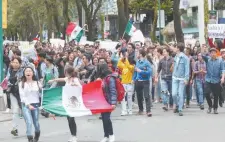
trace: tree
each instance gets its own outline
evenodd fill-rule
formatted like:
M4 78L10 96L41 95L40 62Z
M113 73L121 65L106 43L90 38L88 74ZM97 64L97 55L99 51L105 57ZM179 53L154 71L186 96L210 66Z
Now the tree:
M184 36L181 25L181 14L179 9L180 1L181 0L174 0L173 6L173 10L174 24L174 28L177 42L181 42L184 43Z
M122 37L127 23L129 19L129 14L128 10L129 4L129 0L117 0L118 13L118 17L119 31L119 37Z
M70 21L69 14L68 16L69 12L68 14L69 9L68 11L69 4L68 0L64 0L63 3L63 16L64 20L63 33L63 37L65 40L66 34L66 30L67 26Z
M225 1L223 0L217 0L219 1L215 2L215 9L218 10L224 10L225 8Z
M77 6L77 10L79 19L79 26L82 27L83 26L82 23L82 3L81 5L80 0L75 0Z
M158 4L158 0L132 0L129 6L132 12L134 13L147 12L151 12L153 16L152 21L153 21L151 29L151 33L150 34L152 41L156 41L156 36L155 34L157 26L158 14L158 9L159 5ZM171 14L172 13L171 9L173 2L173 0L161 0L161 9L164 10L167 15Z
M96 21L97 13L100 9L102 5L103 0L89 0L89 2L88 4L86 0L79 0L79 1L77 0L77 4L78 2L80 6L81 4L85 12L86 22L88 26L88 30L87 37L88 40L93 41L97 33L96 32Z
M65 28L70 20L71 18L71 14L68 9L71 9L71 11L75 11L75 1L63 0L64 1L58 0L8 0L8 28L4 30L4 35L14 40L20 38L19 40L31 40L38 34L42 35L42 31L44 30L48 30L48 38L52 38L51 37L52 32L63 33L65 32ZM44 29L45 26L48 29Z

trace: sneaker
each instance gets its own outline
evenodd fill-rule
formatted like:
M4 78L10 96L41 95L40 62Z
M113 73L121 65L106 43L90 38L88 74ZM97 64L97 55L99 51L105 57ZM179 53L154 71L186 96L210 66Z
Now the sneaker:
M132 111L128 111L128 115L132 115L133 114Z
M13 129L11 132L12 135L17 136L18 136L18 130L17 129Z
M209 107L207 113L211 113L212 109L213 108Z
M165 111L168 111L168 107L164 106L162 109Z
M121 114L121 116L125 116L129 113L123 111Z
M183 116L183 115L182 111L179 111L179 116Z
M106 137L105 137L99 142L108 142L109 139Z
M10 113L11 109L7 108L5 112L3 113Z
M214 109L214 114L218 114L218 113L217 109Z
M115 142L115 136L114 135L110 135L108 141L109 142Z
M223 107L223 102L221 101L219 101L219 106L222 107Z
M71 138L67 141L70 142L77 142L77 140L76 136L71 136Z
M150 112L148 112L147 115L148 117L152 117L152 113Z
M204 110L204 105L202 105L204 104L200 105L200 109L203 110Z

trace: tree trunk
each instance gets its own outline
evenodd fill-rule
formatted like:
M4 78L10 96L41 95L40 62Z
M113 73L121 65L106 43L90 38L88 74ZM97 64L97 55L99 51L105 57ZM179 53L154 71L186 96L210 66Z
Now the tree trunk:
M104 40L104 30L105 22L104 24L105 20L105 17L102 13L101 18L101 30L102 40Z
M83 27L82 22L82 3L81 5L80 0L75 0L78 14L79 20L79 26L82 27Z
M208 4L208 0L204 0L204 25L205 23L204 31L205 35L204 33L205 37L205 40L207 43L208 39L207 41L208 35L207 30L207 26L209 19L209 14L208 13L209 9Z
M127 22L129 19L129 0L123 0L124 2L124 12L126 19Z
M173 10L174 24L174 28L177 42L181 42L184 43L184 36L181 25L181 17L179 9L180 1L181 0L174 0L173 5Z
M125 13L125 9L123 8L125 8L124 4L124 0L117 0L118 14L118 18L119 32L119 36L121 39L125 30L126 25L128 21L129 20L125 17L127 17L126 14L128 13Z
M91 41L93 40L93 32L94 28L93 30L92 20L87 20L89 19L86 20L87 22L88 27L87 38L90 42Z
M62 33L63 31L63 37L65 40L66 36L66 30L67 26L70 21L70 19L68 13L68 0L64 0L63 3L63 11L64 23L64 27Z
M150 36L153 42L155 42L157 40L156 37L156 32L158 17L158 0L155 0L154 9L154 15L152 27L151 31Z
M48 0L45 0L45 4L47 11L47 22L48 36L48 41L50 41L51 35L53 30L52 27L52 17L51 8L52 4L51 6L47 1Z

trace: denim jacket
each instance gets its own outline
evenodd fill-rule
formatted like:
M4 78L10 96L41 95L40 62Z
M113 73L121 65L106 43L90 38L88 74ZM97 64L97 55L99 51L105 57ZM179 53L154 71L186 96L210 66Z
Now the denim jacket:
M136 62L136 68L138 68L142 71L140 72L135 71L133 77L133 81L139 81L137 80L146 81L150 80L150 78L152 75L152 68L150 62L146 59L142 60L140 60Z
M185 80L188 81L190 76L190 59L182 52L178 54L177 54L174 59L173 75L173 79L181 80Z
M21 67L16 73L15 75L17 79L18 82L22 77L23 75L23 70ZM7 80L10 80L8 82L8 86L9 86L13 83L10 82L11 72L12 74L12 70L10 67L9 69L6 76Z
M223 60L222 59L218 57L218 58L214 60L209 57L207 58L205 58L207 62L207 71L205 79L206 79L206 82L212 83L216 84L214 83L219 83L223 73L225 73L223 62Z

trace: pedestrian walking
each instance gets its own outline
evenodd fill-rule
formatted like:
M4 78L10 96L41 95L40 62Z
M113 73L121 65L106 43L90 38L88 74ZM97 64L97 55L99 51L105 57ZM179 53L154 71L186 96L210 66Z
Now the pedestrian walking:
M183 43L178 43L176 48L174 48L176 55L174 59L173 69L172 80L172 93L174 104L174 113L179 113L179 116L183 116L183 111L182 113L184 102L184 93L185 87L188 83L190 74L190 61L186 55L184 53L184 49L185 47Z
M26 125L26 132L28 140L28 142L38 142L40 135L39 113L40 99L41 87L42 85L38 82L34 71L32 67L25 67L23 74L22 80L19 84L19 91L21 99L22 106L22 110L24 118ZM35 131L35 135L33 138L32 128L32 124L34 125Z

